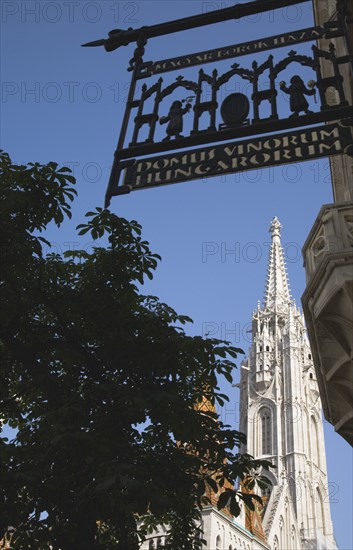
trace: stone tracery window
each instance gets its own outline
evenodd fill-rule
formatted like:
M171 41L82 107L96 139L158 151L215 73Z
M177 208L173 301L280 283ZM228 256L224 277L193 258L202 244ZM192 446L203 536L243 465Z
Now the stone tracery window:
M320 466L320 453L318 427L316 420L312 414L311 416L311 435L312 457L312 461L318 466Z
M324 503L321 492L320 491L318 487L317 486L315 493L316 515L317 530L321 531L322 534L326 533L325 532L325 520Z
M272 454L272 417L270 409L267 407L262 407L259 412L260 420L261 445L261 454L265 455Z

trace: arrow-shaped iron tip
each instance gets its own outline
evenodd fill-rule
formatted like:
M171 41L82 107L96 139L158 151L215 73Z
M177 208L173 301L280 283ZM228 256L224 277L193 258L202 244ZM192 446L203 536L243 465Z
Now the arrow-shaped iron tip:
M98 40L86 43L81 45L83 47L89 47L104 46L105 42L105 39L101 39L99 40Z

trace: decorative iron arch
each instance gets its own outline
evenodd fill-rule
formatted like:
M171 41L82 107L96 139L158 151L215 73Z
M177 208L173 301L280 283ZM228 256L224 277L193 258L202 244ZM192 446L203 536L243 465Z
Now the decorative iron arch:
M163 83L163 79L164 78L160 77L155 84L154 84L148 88L146 84L144 83L141 88L142 92L140 99L140 100L144 101L153 95L153 93L158 92L162 83Z
M238 63L233 63L235 64L231 65L231 69L218 78L216 82L216 88L218 91L220 87L224 84L229 81L232 76L237 75L241 77L241 78L249 81L252 82L254 74L254 71L247 69L241 68Z
M197 94L198 88L198 84L195 82L188 80L183 80L184 76L181 76L177 77L176 82L173 83L160 92L159 96L159 100L161 101L166 97L171 94L174 90L180 87L193 91Z
M273 67L273 75L275 79L280 72L284 70L288 65L294 62L298 63L303 66L307 66L315 70L316 70L317 63L316 60L308 56L303 55L299 55L293 50L288 53L288 57L282 60Z

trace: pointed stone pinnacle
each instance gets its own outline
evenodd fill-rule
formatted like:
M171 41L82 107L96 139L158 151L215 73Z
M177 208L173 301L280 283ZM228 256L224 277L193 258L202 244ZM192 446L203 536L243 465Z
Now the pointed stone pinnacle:
M282 226L277 217L276 216L272 219L271 223L270 228L269 230L272 236L272 240L274 240L274 237L280 237L281 233Z
M272 240L269 256L264 304L265 302L265 308L273 308L277 305L288 305L291 299L283 251L280 238L282 226L277 217L274 217L271 222L270 229Z

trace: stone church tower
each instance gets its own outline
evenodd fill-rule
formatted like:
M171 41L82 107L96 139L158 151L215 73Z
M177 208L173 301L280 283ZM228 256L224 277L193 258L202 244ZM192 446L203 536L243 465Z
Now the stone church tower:
M280 240L281 225L275 217L270 226L272 241L270 252L264 303L263 308L259 305L252 318L252 343L248 359L242 364L240 388L240 431L247 433L247 452L258 458L264 458L273 462L277 467L271 474L272 488L264 495L263 527L271 550L338 549L334 538L330 512L323 428L321 414L321 403L314 368L303 317L290 294L283 252Z
M275 217L270 226L272 241L270 252L264 303L262 308L259 303L252 319L252 343L248 359L243 362L241 370L240 391L240 431L247 434L247 447L242 448L240 452L247 452L255 457L269 460L277 467L268 476L273 485L262 495L264 504L262 509L252 513L242 505L240 517L234 518L225 511L218 511L216 505L216 495L210 495L210 505L204 507L202 513L203 536L207 543L204 550L338 550L334 537L330 512L323 428L321 414L321 404L310 347L307 339L304 318L291 297L287 277L283 251L280 240L281 225ZM167 539L167 528L163 525L142 545L141 550L157 550Z

